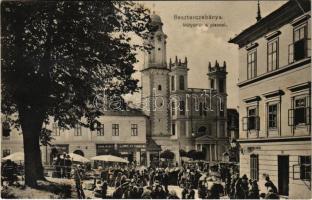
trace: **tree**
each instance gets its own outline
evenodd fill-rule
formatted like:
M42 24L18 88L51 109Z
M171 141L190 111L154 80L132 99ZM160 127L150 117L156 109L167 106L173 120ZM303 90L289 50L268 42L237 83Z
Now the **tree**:
M160 155L160 159L161 158L172 160L174 157L174 153L169 150L167 150L163 151Z
M196 155L197 151L195 150L191 150L187 152L187 157L192 159L196 158Z
M187 157L187 152L185 150L181 149L179 151L180 157Z
M60 127L68 129L78 124L89 127L102 112L93 106L92 102L97 95L105 92L108 96L137 92L137 81L130 76L135 72L133 65L137 62L136 57L137 50L150 48L130 41L133 36L144 38L148 37L150 18L146 9L131 2L121 1L42 1L8 1L2 3L1 9L2 15L1 21L2 63L1 75L2 97L2 113L9 117L8 122L12 125L22 128L25 158L25 184L31 187L37 187L36 180L44 178L40 152L40 140L49 136L42 137L40 133L48 133L48 131L42 131L44 124L48 125L52 119Z
M205 157L205 153L201 151L191 150L188 152L187 153L187 157L188 157L194 160L204 160Z

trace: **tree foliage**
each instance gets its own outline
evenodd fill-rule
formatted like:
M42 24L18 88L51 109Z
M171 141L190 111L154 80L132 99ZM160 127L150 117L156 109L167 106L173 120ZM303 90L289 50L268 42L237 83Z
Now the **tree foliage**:
M179 151L180 157L187 157L187 152L185 150L181 149Z
M174 153L169 150L167 150L163 151L160 155L160 158L169 159L171 160L174 159Z
M9 115L16 112L19 104L31 108L41 107L45 112L45 120L49 116L53 116L60 126L66 128L73 127L83 117L87 117L90 121L100 114L90 105L96 94L101 94L105 91L107 95L130 93L137 91L137 81L130 76L134 73L133 64L137 62L135 57L137 49L144 47L137 44L130 44L131 37L130 32L146 38L148 17L143 7L135 7L132 3L126 2L96 1L81 2L76 1L56 2L6 2L2 3L2 85L3 100L2 107L2 112Z
M51 138L46 130L42 130L43 124L49 124L51 119L61 127L68 129L79 123L88 128L102 113L93 107L92 102L97 94L118 95L136 92L138 80L133 79L131 75L135 72L134 65L137 61L136 54L139 49L150 48L130 40L134 37L146 38L150 29L149 24L150 18L146 9L131 2L123 1L2 1L1 11L2 57L1 61L2 113L10 118L6 121L13 125L21 126L23 134L25 157L26 184L30 186L36 186L35 180L41 178L43 173L41 161L39 141Z

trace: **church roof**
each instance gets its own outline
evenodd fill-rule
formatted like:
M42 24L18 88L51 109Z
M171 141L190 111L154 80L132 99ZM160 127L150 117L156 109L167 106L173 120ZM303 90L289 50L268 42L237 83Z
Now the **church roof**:
M150 16L152 22L156 22L161 23L161 19L159 15L153 14Z

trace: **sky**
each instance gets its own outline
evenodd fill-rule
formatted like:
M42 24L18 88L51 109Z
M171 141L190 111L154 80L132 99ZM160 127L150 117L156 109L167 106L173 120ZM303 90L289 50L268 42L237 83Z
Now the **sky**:
M169 64L169 58L175 59L175 55L184 60L185 55L188 59L188 66L189 70L188 77L188 87L193 88L208 88L208 81L207 74L209 61L213 63L217 60L221 63L226 60L228 73L227 78L228 108L237 108L238 104L238 89L237 85L238 73L238 45L228 43L229 39L240 33L243 30L256 23L257 7L257 1L253 1L140 1L140 3L154 11L160 16L163 23L163 31L168 36L167 41L167 60ZM285 1L260 1L261 16L264 17L287 2ZM178 20L176 16L196 16L200 16L204 15L211 16L218 16L219 19L195 20ZM139 61L134 67L138 71L134 74L134 78L140 79L140 71L143 65L143 54L139 54L137 57ZM126 99L138 103L140 100L140 93L131 96L127 94ZM183 24L199 24L207 24L208 26L195 27L183 26ZM221 24L223 27L210 27L212 24Z

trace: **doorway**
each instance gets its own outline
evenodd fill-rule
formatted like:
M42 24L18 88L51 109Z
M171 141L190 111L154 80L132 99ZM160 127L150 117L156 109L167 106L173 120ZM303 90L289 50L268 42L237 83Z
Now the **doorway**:
M289 156L282 155L278 155L278 190L280 195L288 196L289 192Z

